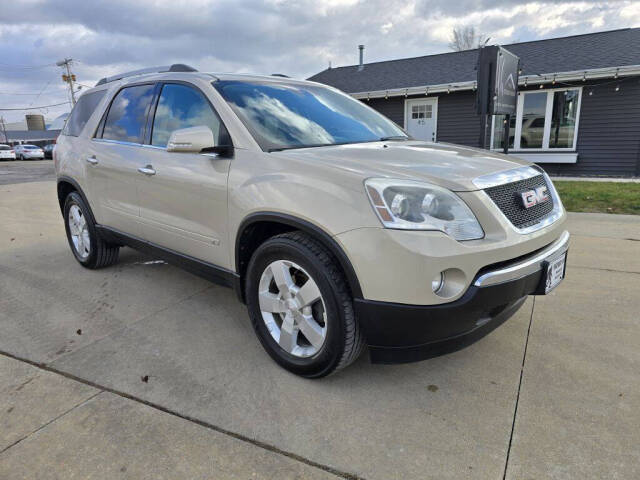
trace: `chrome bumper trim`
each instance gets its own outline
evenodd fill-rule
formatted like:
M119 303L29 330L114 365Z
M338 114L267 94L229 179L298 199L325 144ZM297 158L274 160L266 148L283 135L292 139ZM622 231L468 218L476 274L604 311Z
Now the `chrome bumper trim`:
M478 287L485 287L511 281L541 270L543 262L549 258L555 256L562 254L568 250L570 235L568 231L564 231L558 240L557 240L542 251L529 258L509 266L485 273L479 276L473 284Z

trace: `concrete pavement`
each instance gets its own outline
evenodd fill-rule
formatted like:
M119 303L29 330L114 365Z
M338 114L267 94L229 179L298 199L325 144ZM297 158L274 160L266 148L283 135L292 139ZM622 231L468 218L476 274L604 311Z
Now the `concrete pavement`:
M640 217L571 214L570 225L573 235L567 280L551 296L529 299L519 313L483 340L460 352L416 364L393 366L370 366L365 356L344 372L320 381L303 380L278 368L262 350L248 322L245 308L237 302L232 292L124 248L118 266L91 272L76 264L67 245L52 182L0 186L0 350L18 358L47 365L53 372L18 363L0 368L0 427L0 451L0 478L36 478L42 472L61 472L58 459L78 477L113 478L123 465L134 479L147 467L155 478L166 476L231 478L251 476L303 478L336 474L364 478L504 478L536 478L630 478L640 475L637 446L640 442L640 356L636 347L640 340ZM33 394L33 407L14 414L2 408L25 374L19 369L35 369L48 379L61 377L50 389L62 389L66 394ZM52 438L66 439L62 445L40 450ZM40 451L38 463L19 460ZM179 422L182 434L171 435L173 422ZM175 460L162 461L156 450Z
M9 184L13 184L51 180L55 180L55 172L52 160L36 160L14 161L4 160L0 162L0 185Z

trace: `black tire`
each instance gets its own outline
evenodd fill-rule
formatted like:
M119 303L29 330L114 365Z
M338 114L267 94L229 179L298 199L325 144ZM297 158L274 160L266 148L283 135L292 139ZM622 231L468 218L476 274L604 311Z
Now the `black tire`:
M76 259L82 266L91 269L96 269L105 267L117 263L119 251L119 246L108 243L101 238L96 229L92 213L80 195L74 191L66 197L63 212L66 233L70 248ZM90 242L89 254L84 259L77 251L72 240L71 235L69 221L69 211L74 204L79 208L86 221Z
M319 243L306 234L297 231L274 236L259 246L254 253L248 266L246 278L246 296L250 318L259 340L269 355L280 365L293 373L309 378L317 378L325 376L346 367L358 358L364 348L364 337L354 314L353 301L343 274L333 256ZM326 311L327 331L323 345L314 356L303 358L293 355L279 346L270 333L262 317L258 295L260 279L266 268L273 262L279 260L286 260L294 262L303 268L316 283L320 291Z

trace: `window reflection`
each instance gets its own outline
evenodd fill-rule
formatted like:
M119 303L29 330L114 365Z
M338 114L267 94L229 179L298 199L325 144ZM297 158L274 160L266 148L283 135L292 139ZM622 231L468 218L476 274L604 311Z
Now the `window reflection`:
M578 95L578 90L570 90L566 91L554 92L553 106L549 144L549 148L573 148L575 131L575 124L577 115Z
M543 142L547 96L547 92L541 92L539 93L529 93L524 96L522 120L522 127L520 141L520 148L542 148Z
M506 115L495 115L494 118L494 140L492 148L497 149L504 149L504 123L506 120ZM513 148L514 144L516 117L515 115L511 115L510 120L509 143L509 148Z
M122 89L116 96L113 101L106 119L103 134L103 138L107 139L137 143L142 143L146 120L147 110L150 104L153 92L154 85L139 85Z
M212 130L216 145L227 144L221 137L220 133L221 125L219 119L202 93L186 85L174 84L167 84L163 86L155 114L152 132L152 145L165 147L172 132L179 129L197 126L207 126Z
M232 81L214 81L214 85L252 133L263 149L299 147L303 146L361 142L377 140L382 137L406 136L402 130L386 118L351 97L328 88L318 86L264 82Z

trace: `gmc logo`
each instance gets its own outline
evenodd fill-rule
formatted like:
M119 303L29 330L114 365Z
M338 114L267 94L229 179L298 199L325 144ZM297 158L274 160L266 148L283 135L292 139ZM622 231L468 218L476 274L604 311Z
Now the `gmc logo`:
M546 186L539 186L537 188L520 193L523 205L527 209L539 204L543 203L549 200Z

